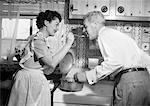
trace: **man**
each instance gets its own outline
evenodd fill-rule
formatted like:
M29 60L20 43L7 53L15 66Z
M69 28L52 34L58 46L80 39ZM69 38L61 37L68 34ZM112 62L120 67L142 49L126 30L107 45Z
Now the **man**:
M104 60L101 64L90 70L89 71L76 73L74 76L75 81L80 82L88 82L89 84L93 84L109 75L111 75L115 73L120 76L120 80L119 81L115 86L114 101L114 105L117 106L127 106L132 105L137 106L141 105L142 106L150 105L150 78L149 74L147 70L148 66L150 66L150 57L139 48L134 40L127 35L118 31L114 29L108 28L105 25L105 20L103 15L98 11L92 11L94 12L89 12L84 18L84 24L90 40L92 40L97 39L100 50ZM148 62L144 61L149 61L149 64Z

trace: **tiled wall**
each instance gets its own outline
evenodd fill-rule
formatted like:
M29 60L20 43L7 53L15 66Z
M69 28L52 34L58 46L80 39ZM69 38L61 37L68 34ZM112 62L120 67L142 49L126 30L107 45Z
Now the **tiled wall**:
M125 33L134 39L140 48L149 54L150 54L150 23L146 22L115 22L108 25L108 26L118 30L124 33Z

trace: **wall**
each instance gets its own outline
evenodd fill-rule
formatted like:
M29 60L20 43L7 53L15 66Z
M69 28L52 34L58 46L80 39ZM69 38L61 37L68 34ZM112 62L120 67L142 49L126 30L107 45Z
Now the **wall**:
M123 21L117 22L119 21L115 22L108 23L108 26L118 30L124 33L125 33L135 40L139 47L143 50L150 55L150 24L146 22L133 22L135 21L129 22Z

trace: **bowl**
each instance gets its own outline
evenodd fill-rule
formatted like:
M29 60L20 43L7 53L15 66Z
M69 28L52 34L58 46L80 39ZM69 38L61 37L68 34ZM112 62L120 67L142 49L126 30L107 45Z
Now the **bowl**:
M67 74L70 70L72 67L74 63L74 57L72 52L70 50L61 61L59 64L59 68L61 73L63 74Z

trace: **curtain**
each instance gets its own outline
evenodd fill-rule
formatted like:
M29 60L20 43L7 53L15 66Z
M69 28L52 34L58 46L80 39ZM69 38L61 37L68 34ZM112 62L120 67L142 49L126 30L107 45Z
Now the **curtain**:
M14 27L14 30L13 33L12 33L13 35L12 35L11 43L10 43L10 51L8 55L8 57L11 57L10 59L13 60L12 58L14 58L12 57L14 54L15 53L15 46L16 46L16 37L17 37L18 23L19 22L20 10L18 5L17 17L16 16L15 27ZM9 58L8 58L9 61ZM11 56L12 55L12 56Z

